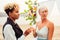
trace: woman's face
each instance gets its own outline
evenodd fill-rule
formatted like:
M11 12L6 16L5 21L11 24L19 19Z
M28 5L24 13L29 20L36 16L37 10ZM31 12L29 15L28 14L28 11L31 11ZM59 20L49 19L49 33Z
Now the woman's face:
M13 10L14 11L10 13L10 16L14 19L18 19L19 17L19 7L17 7Z
M46 8L41 8L39 11L39 16L40 14L41 18L46 18L48 14L48 9Z

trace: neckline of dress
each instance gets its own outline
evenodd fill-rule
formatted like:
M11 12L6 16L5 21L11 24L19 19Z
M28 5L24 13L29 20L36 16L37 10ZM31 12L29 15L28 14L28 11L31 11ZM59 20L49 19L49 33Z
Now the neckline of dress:
M41 30L46 27L47 28L45 25L44 27L43 27L37 30Z

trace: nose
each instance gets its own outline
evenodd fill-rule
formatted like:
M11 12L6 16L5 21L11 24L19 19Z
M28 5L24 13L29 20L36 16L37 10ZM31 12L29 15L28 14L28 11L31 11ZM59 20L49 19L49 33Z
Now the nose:
M20 16L20 13L17 14Z
M43 13L44 14L46 14L45 10Z
M43 13L46 14L46 12Z

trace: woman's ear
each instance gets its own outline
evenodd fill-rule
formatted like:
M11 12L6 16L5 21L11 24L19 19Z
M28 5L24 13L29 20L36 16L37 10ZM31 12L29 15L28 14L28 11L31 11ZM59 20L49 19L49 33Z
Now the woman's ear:
M11 12L10 11L8 15L11 16Z

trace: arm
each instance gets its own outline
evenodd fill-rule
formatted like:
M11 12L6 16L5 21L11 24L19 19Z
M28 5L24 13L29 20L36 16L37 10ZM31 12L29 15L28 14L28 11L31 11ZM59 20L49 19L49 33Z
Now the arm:
M25 37L26 36L31 33L34 29L35 28L31 27L27 29L24 33Z
M37 36L36 31L36 25L34 25L34 26L27 29L24 33L25 37L26 36L30 33L31 33L32 30L33 32L33 36L36 37Z
M36 29L34 29L33 32L33 36L36 37L37 36Z
M36 37L37 37L37 32L36 34L37 27L39 23L40 22L36 22L35 28L34 28L33 32L33 36Z
M54 30L54 24L52 24L54 23L50 24L48 30L49 30L48 33L48 40L52 40L52 38Z
M31 31L29 28L24 32L24 36L27 36Z
M7 24L4 29L4 32L5 40L16 40L16 39L15 35L14 30L13 30L11 25Z

